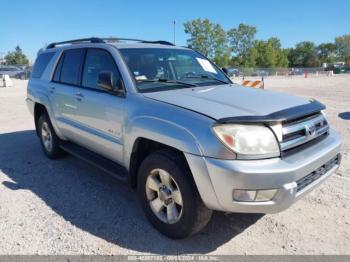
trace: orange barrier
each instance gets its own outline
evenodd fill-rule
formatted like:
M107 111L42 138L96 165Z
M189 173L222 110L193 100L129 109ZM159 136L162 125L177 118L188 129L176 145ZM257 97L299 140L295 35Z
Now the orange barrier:
M248 87L257 88L264 89L264 81L256 80L257 81L244 80L241 85L244 86Z

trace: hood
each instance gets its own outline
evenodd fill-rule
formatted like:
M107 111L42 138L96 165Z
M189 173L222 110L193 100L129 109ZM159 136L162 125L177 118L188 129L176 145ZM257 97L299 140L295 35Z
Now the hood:
M233 84L224 85L190 88L172 90L149 93L144 93L143 95L149 98L185 108L208 116L216 120L226 118L244 116L262 116L271 114L275 112L302 105L309 103L309 99L267 90L244 87Z

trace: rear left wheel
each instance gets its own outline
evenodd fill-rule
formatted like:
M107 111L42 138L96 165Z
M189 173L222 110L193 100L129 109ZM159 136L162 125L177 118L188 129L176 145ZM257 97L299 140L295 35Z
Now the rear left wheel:
M50 120L47 114L48 113L43 113L39 118L38 125L37 125L40 141L44 152L46 156L52 159L56 159L64 155L64 151L60 148L61 141L56 134L53 128Z

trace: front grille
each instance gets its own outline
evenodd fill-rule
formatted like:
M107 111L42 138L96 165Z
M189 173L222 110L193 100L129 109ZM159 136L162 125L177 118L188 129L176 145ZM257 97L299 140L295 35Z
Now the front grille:
M315 114L310 115L290 121L282 123L282 141L280 141L280 144L282 156L286 156L286 155L291 153L297 151L299 147L305 148L305 145L311 145L315 143L311 143L313 140L318 141L322 137L326 136L329 131L329 126L323 114L319 112Z
M302 178L297 181L297 192L301 191L302 190L309 185L315 181L320 178L324 175L331 169L340 162L340 155L337 155L337 156L326 163L319 168L308 175Z

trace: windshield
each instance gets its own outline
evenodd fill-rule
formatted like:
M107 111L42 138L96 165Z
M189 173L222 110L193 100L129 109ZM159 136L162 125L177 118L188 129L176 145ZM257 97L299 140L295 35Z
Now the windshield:
M119 50L124 58L137 84L137 87L140 92L153 92L192 87L197 86L225 84L230 83L230 80L211 62L206 58L193 50L179 49L153 48L120 48Z

